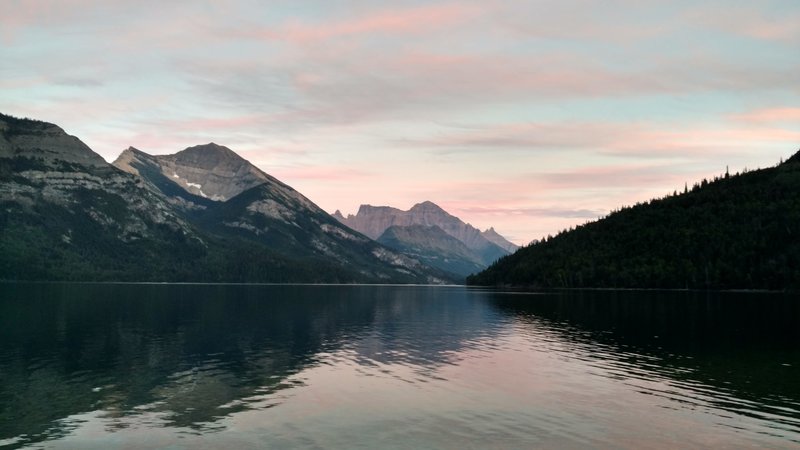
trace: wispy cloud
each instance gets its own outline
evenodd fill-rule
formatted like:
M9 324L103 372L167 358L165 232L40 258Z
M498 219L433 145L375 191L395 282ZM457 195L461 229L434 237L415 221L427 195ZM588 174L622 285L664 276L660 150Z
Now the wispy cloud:
M465 22L481 13L481 7L464 2L460 3L432 4L423 6L400 8L402 7L390 7L346 18L313 23L299 20L291 20L277 27L265 27L255 30L245 30L241 35L246 37L286 41L301 44L312 44L333 39L356 37L366 35L406 35L439 30L444 27Z
M590 150L594 153L600 154L646 158L682 158L694 156L699 152L706 155L735 152L765 143L784 144L788 148L800 140L800 129L781 128L778 124L766 125L775 122L789 123L799 112L792 109L769 109L733 116L738 121L754 122L736 126L729 124L670 124L603 122L577 122L573 121L533 123L515 123L471 128L424 138L403 140L404 144L426 148L439 153L522 152L538 152L543 153L568 150Z
M796 46L800 45L800 8L795 4L774 4L772 8L764 8L759 5L753 3L727 8L717 8L699 5L689 10L684 14L684 18L698 24L732 34L761 40L776 41Z
M573 219L597 219L607 212L603 210L577 209L565 209L561 207L520 208L474 207L463 207L459 210L469 215L498 215L527 216L534 219L545 217L551 217Z
M796 129L800 129L800 107L775 107L771 108L765 108L749 111L745 113L731 115L734 120L747 123L762 124L780 124L792 126Z
M272 170L273 174L284 179L299 180L307 180L332 181L354 183L364 183L376 179L375 175L366 171L344 166L321 166L315 165L313 166L289 167L287 168L277 167Z

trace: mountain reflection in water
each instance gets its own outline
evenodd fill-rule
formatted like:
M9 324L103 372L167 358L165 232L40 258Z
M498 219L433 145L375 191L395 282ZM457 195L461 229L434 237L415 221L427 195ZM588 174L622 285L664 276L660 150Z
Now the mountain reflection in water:
M88 284L0 284L0 446L18 447L43 442L55 447L115 447L135 442L138 447L204 446L401 447L413 445L450 448L465 445L611 445L615 446L748 443L780 446L800 442L799 331L795 326L800 312L796 299L776 295L597 292L550 294L517 294L456 287L384 286L140 285Z
M725 416L735 413L763 420L768 433L781 436L788 431L797 441L800 428L800 329L800 298L763 293L654 292L633 291L578 291L554 295L535 297L510 293L492 293L493 303L499 309L515 316L550 350L570 358L582 359L604 370L602 375L623 381L645 393L674 400L678 408L700 408ZM665 381L667 386L653 386L653 381Z

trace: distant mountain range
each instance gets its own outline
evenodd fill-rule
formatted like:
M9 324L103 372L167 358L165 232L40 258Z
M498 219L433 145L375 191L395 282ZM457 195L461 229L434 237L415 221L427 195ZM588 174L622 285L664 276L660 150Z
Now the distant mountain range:
M623 208L598 221L586 224L523 248L501 259L484 271L468 278L468 283L476 285L505 285L541 288L585 287L602 288L749 289L800 289L800 151L788 160L775 167L719 177L711 181L704 180L685 192Z
M345 226L291 187L263 172L226 147L214 144L191 147L172 155L151 155L130 147L111 166L78 139L51 123L0 115L0 280L94 280L164 281L434 283L455 282L460 278L385 246Z
M356 215L349 215L345 218L338 209L333 216L347 226L391 248L423 261L427 264L447 271L466 276L481 270L501 257L515 251L518 247L501 236L491 228L483 232L457 218L429 200L415 205L407 211L385 206L361 205Z

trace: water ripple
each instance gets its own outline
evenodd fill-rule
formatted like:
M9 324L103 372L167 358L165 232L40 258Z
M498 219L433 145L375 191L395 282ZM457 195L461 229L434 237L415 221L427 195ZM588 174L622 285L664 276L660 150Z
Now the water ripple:
M337 448L723 447L727 446L784 447L800 442L800 395L796 382L800 365L795 328L797 306L758 301L760 315L754 315L749 302L619 295L609 299L600 294L535 295L455 288L397 287L233 286L222 289L188 286L73 286L52 292L41 288L11 292L0 308L0 446L73 448L133 445L138 447ZM748 326L755 330L744 338L739 337ZM768 324L759 329L754 316Z

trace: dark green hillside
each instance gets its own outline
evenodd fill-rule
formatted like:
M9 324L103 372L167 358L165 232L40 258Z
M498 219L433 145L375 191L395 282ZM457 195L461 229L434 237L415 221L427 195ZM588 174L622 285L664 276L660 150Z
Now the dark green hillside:
M779 166L701 182L688 192L624 208L602 219L530 245L498 261L483 272L468 278L468 285L509 285L550 288L578 287L739 289L784 289L800 287L800 152Z

